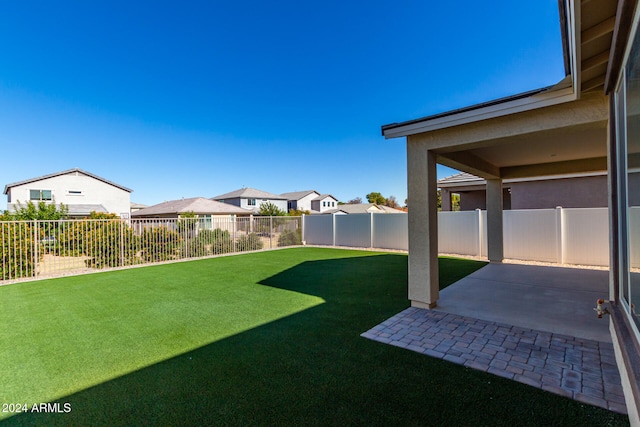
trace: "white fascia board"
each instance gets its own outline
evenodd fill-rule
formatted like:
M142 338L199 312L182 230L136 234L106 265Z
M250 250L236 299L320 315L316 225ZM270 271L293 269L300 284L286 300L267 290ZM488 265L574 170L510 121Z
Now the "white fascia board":
M561 174L542 176L523 178L512 178L503 180L503 184L508 184L522 182L544 181L551 180L589 177L606 176L608 172L587 172L585 173L577 173ZM483 180L467 181L461 181L457 183L448 183L438 184L438 188L468 187L482 186L486 185L486 180L482 179Z
M519 99L447 116L413 123L386 130L383 136L388 139L412 135L461 125L531 110L550 106L577 100L576 94L571 87L559 90L541 93L527 98Z
M565 0L567 5L568 33L569 41L568 45L570 50L569 55L571 61L570 66L572 77L573 88L578 98L581 91L581 15L581 8L580 1L570 0Z

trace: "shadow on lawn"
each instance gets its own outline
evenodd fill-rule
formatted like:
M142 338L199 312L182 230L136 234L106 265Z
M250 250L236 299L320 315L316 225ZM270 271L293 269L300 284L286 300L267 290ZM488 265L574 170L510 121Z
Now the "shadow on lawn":
M58 402L71 404L72 412L65 414L20 414L4 421L9 425L344 425L461 425L626 424L626 418L484 373L362 338L360 334L408 306L406 295L406 255L375 255L362 257L308 261L261 281L262 285L320 296L326 303L198 349L63 398ZM458 271L461 276L478 267L461 260L442 260L450 271Z

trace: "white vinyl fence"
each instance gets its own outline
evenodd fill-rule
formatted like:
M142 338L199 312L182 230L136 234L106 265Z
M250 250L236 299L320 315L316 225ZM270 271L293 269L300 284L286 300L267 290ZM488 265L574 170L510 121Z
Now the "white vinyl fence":
M321 245L402 250L408 250L408 223L406 214L372 214L322 215L303 216L303 243L311 245Z
M553 209L519 210L507 210L503 211L504 257L510 259L582 265L609 266L608 213L607 208ZM348 215L332 215L306 216L304 220L303 239L306 244L408 250L408 229L407 214L354 214ZM460 212L438 212L438 247L440 253L487 257L487 230L486 211L477 210ZM638 240L632 240L632 266L640 266L640 250L636 247ZM632 224L640 224L640 208L631 208Z
M109 268L119 268L161 262L200 258L222 254L297 245L301 245L301 217L289 217L208 218L110 219L64 220L54 221L0 221L0 246L2 253L0 268L0 283L4 281L89 272Z

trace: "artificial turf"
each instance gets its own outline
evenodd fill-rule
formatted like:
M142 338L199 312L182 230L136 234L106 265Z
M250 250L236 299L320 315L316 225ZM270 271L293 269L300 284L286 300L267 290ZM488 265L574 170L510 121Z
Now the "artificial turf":
M628 418L488 374L362 338L360 334L407 307L407 255L315 248L297 248L25 283L0 287L0 403L23 403L58 402L71 413L0 413L7 425L454 425L627 425ZM484 265L475 261L441 258L440 267L441 281L445 286Z

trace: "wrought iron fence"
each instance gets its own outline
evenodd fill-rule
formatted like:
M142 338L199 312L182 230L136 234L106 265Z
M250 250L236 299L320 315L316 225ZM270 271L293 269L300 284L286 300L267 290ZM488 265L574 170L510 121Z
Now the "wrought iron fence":
M216 218L211 216L198 218L113 219L89 220L29 221L10 221L0 222L0 244L2 255L0 266L0 281L11 281L20 279L75 274L110 268L117 268L162 262L200 258L229 253L260 250L301 244L301 217L272 217Z

